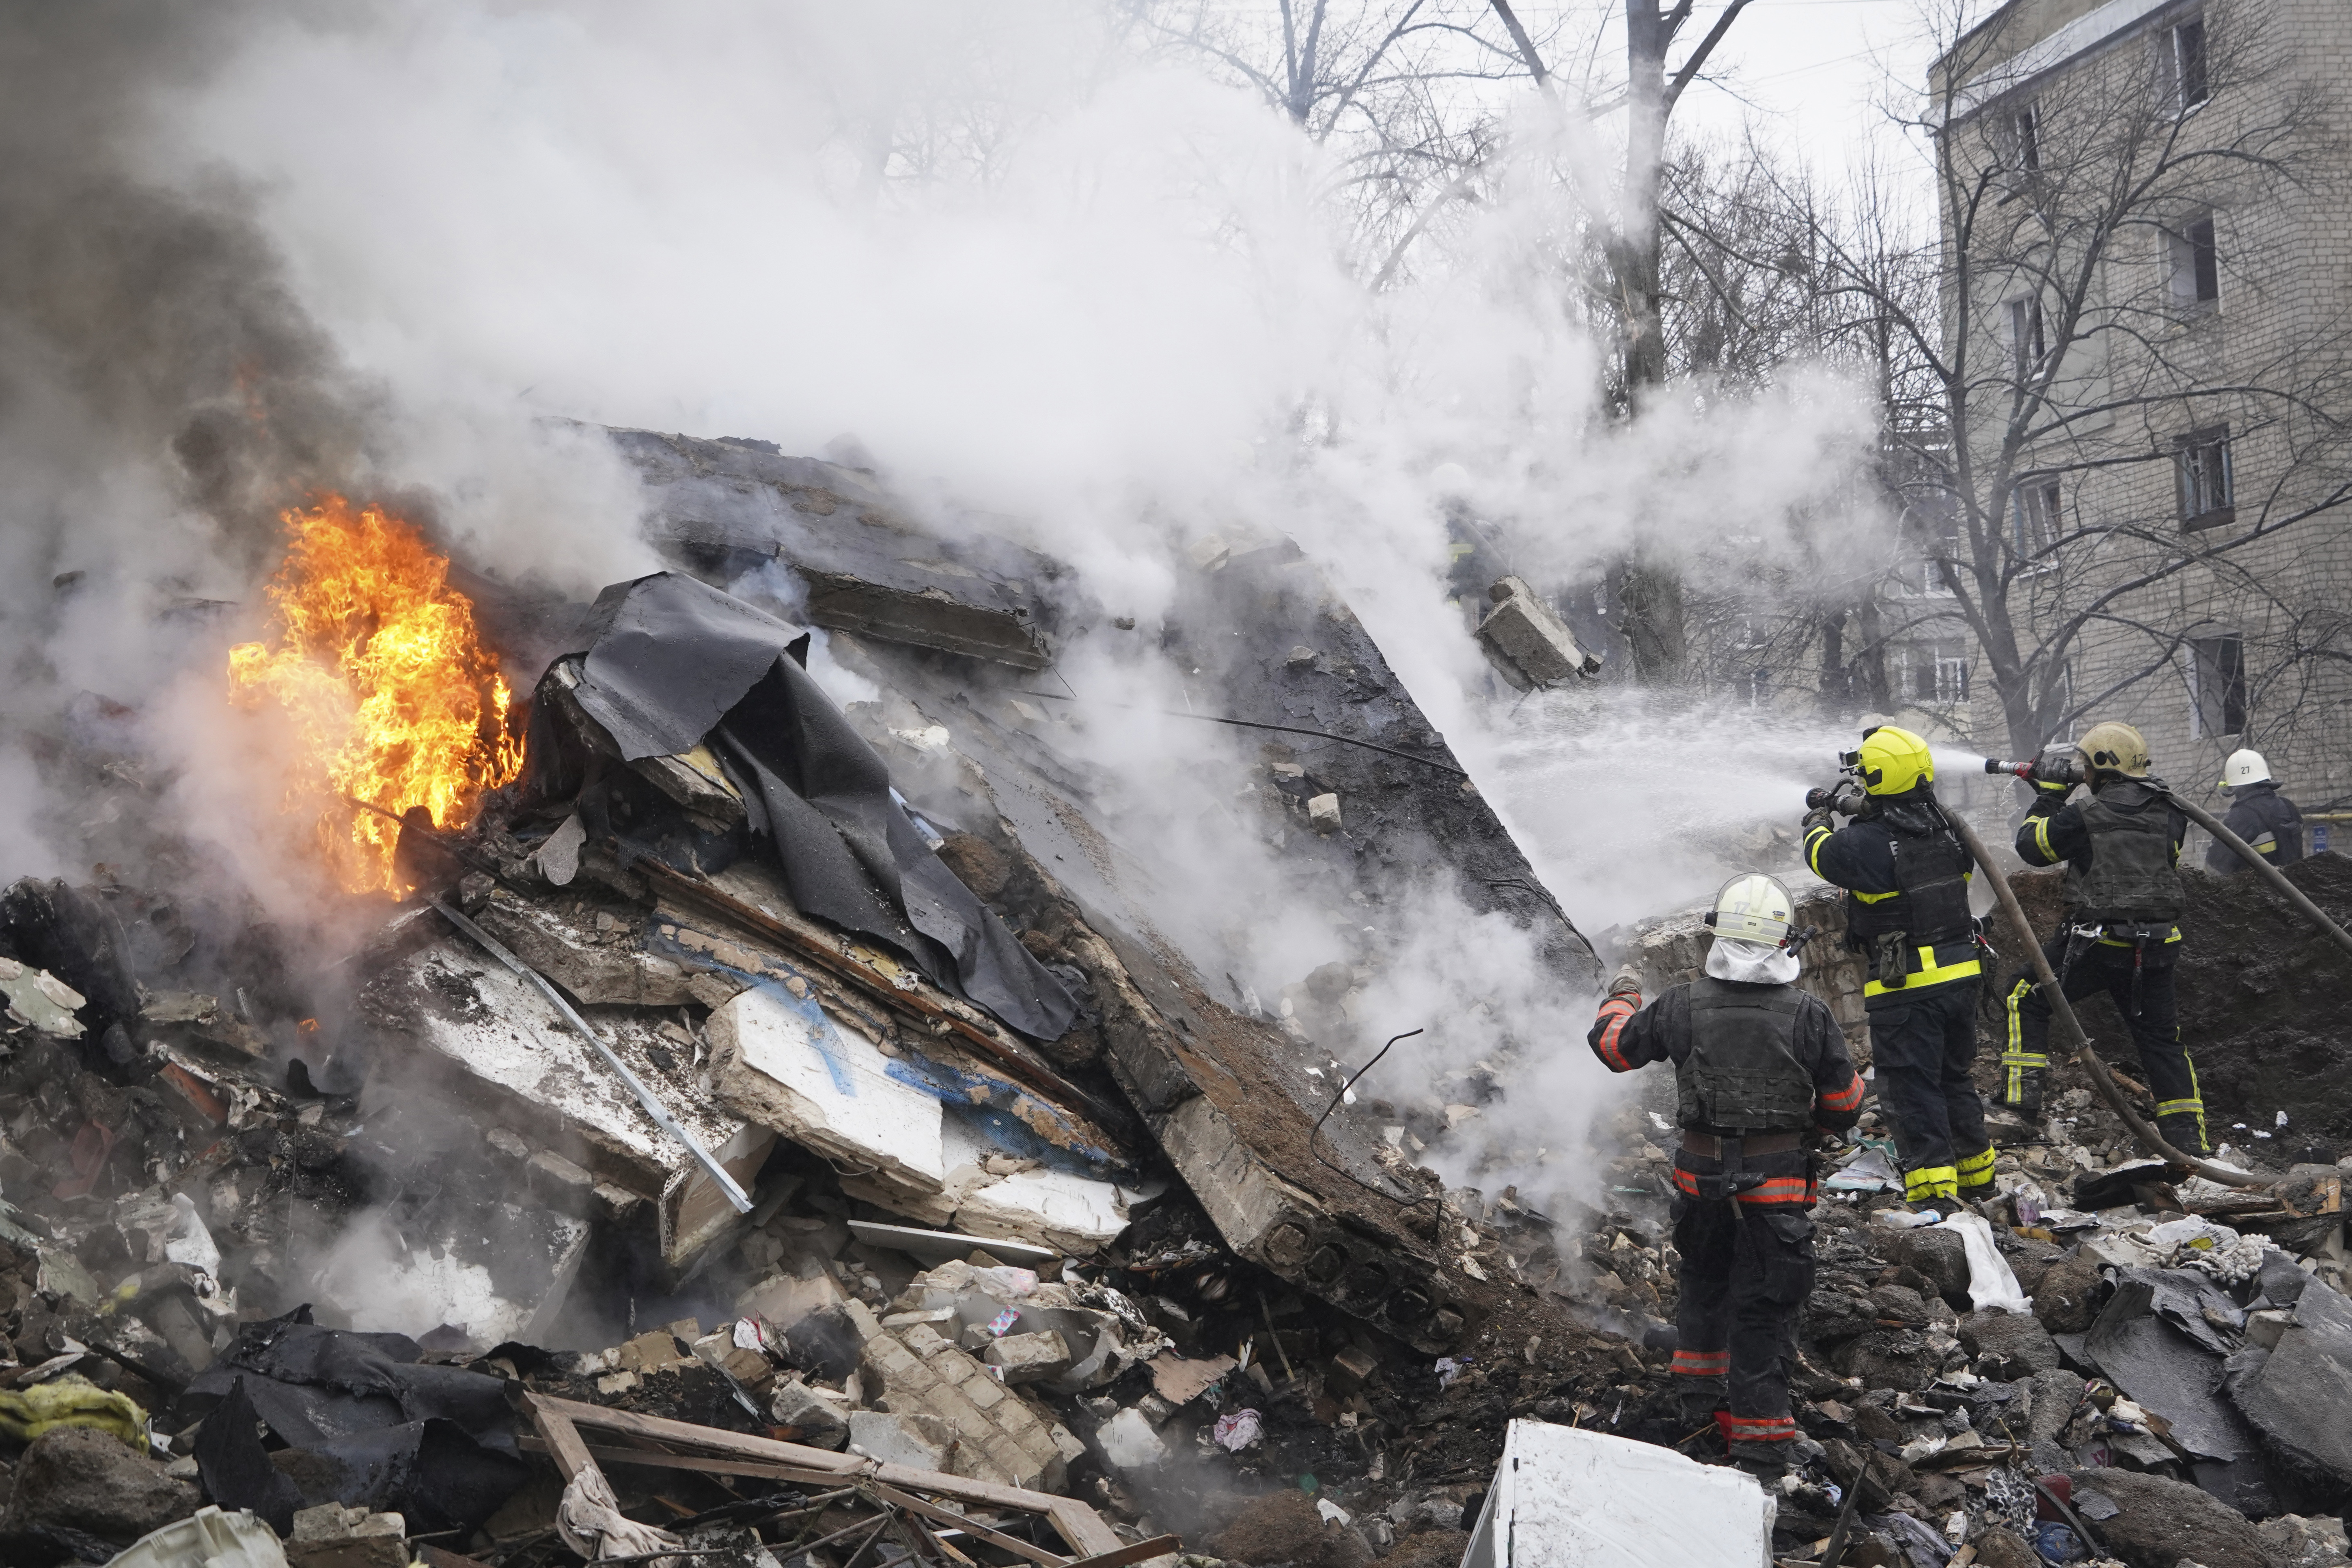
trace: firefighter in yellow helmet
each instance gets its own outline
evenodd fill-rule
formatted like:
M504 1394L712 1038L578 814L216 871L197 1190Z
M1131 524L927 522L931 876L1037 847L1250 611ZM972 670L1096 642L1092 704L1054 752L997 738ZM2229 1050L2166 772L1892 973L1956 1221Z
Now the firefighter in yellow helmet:
M1891 1121L1909 1201L1945 1208L1993 1196L1994 1152L1986 1131L1983 1106L1971 1078L1982 952L1969 901L1973 863L1933 794L1934 768L1928 742L1912 731L1890 725L1868 729L1847 767L1864 787L1835 792L1803 819L1807 863L1825 880L1846 890L1847 943L1868 956L1864 999L1879 1103ZM1832 809L1853 818L1847 826L1834 826Z
M1675 1246L1681 1258L1674 1373L1685 1415L1696 1425L1713 1415L1733 1461L1761 1473L1778 1473L1802 1452L1787 1386L1794 1325L1813 1278L1814 1171L1808 1144L1855 1123L1864 1090L1827 1005L1794 986L1804 934L1791 931L1792 904L1787 889L1771 877L1750 873L1726 883L1706 920L1713 932L1703 977L1668 987L1644 1007L1638 973L1621 968L1587 1039L1612 1072L1669 1060L1675 1067L1682 1141L1674 1161Z
M2030 777L2037 795L2016 834L2015 849L2029 866L2065 865L2063 927L2043 950L2070 1003L2104 990L2123 1014L2157 1101L2157 1127L2175 1148L2193 1155L2208 1152L2204 1111L2193 1062L2180 1041L2174 982L2184 889L2177 868L2189 822L2151 778L2148 748L2139 731L2125 723L2107 721L2085 731L2072 754L2039 759ZM2018 976L2008 994L2009 1044L2004 1055L2004 1101L2028 1115L2040 1114L2051 1006L2028 973ZM2089 786L2085 800L2066 804L2079 782Z

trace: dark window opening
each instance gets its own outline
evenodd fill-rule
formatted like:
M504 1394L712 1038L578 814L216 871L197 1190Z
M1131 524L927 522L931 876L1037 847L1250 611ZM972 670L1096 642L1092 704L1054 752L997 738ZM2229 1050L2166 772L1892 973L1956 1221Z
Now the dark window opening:
M2061 490L2058 479L2022 482L2012 491L2011 505L2014 547L2021 561L2031 561L2053 545L2059 536L2061 521Z
M2242 734L2245 727L2246 707L2242 635L2232 634L2189 639L2193 739Z
M2173 106L2178 112L2185 113L2207 101L2210 92L2208 39L2206 25L2201 16L2177 24L2167 30L2165 62Z
M2183 305L2211 303L2219 300L2218 251L2214 219L2209 215L2183 226L2179 231L2166 231L2171 292L2177 303Z
M1967 643L1958 639L1941 639L1934 641L1900 644L1895 647L1898 688L1903 700L1916 704L1952 707L1968 702L1969 692L1969 664Z
M2019 167L2028 173L2039 172L2042 167L2042 157L2039 138L2038 111L2030 106L2015 112L2011 117L2011 130Z
M2234 520L2233 479L2229 440L2225 427L2194 432L2180 438L2175 453L2176 477L2181 521L2186 529L2196 530L2225 525Z
M2038 296L2010 302L2010 325L2017 375L2021 382L2041 373L2047 360L2047 341L2043 311Z

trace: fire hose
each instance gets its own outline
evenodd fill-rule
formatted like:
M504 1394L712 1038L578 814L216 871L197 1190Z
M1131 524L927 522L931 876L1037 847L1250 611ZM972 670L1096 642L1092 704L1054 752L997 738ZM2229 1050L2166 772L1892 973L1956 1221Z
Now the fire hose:
M2308 922L2348 952L2352 952L2352 935L2321 910L2315 903L2250 845L2209 813L2167 790L2163 792L2164 797L2246 862L2303 914Z
M2258 851L2202 808L2181 797L2158 781L2147 780L2154 791L2242 858L2305 917L2311 925L2347 952L2352 953L2352 937ZM2053 769L2048 763L2014 763L1988 759L1984 765L1988 773L2014 775L2032 782L2039 767L2052 782L2084 783L2078 768L2065 763Z
M2085 1068L2101 1095L2145 1147L2168 1163L2189 1169L2218 1184L2240 1187L2265 1188L2273 1184L2272 1181L2193 1158L2170 1145L2153 1124L2143 1119L2131 1105L2091 1045L2006 877L1999 873L1979 837L1962 817L1948 813L1946 817L1979 867L1983 868L1999 903L2017 931L2042 994L2045 996L2072 1042L2073 1058Z

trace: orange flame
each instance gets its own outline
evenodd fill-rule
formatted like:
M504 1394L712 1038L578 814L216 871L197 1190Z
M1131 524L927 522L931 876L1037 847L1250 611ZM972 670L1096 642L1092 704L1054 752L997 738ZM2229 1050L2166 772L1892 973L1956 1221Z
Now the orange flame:
M393 866L398 824L352 803L363 800L396 816L421 805L443 829L468 825L485 793L517 777L523 759L520 741L509 733L509 690L477 633L470 599L447 586L448 559L435 553L414 526L373 506L356 510L341 496L327 495L312 510L285 511L289 552L266 591L276 607L277 641L243 644L229 650L231 692L249 703L270 695L292 716L302 742L302 775L289 782L288 809L318 806L320 844L338 880L349 891L405 890Z

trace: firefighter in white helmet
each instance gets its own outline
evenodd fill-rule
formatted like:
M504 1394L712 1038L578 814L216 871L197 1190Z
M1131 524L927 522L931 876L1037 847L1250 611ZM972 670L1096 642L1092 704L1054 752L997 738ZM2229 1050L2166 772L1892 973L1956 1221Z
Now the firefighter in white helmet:
M1750 873L1726 883L1706 919L1713 933L1703 978L1670 986L1644 1008L1638 973L1620 969L1588 1037L1594 1053L1614 1072L1667 1060L1675 1066L1682 1141L1674 1161L1675 1246L1681 1257L1675 1373L1685 1413L1696 1422L1713 1415L1734 1461L1765 1474L1785 1470L1798 1446L1787 1384L1795 1319L1811 1287L1815 1175L1809 1143L1856 1122L1864 1089L1828 1006L1794 985L1804 932L1792 931L1790 895L1769 876Z
M2251 749L2240 749L2226 760L2220 786L2231 803L2222 825L2265 858L2271 865L2282 868L2305 858L2303 819L2298 807L2280 792L2263 754ZM2245 874L2252 869L2240 856L2217 839L2210 845L2206 858L2206 870L2221 876Z

